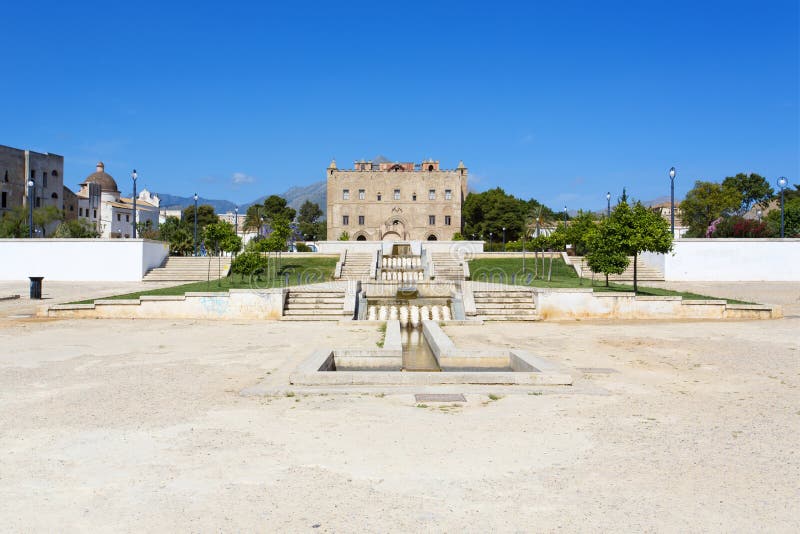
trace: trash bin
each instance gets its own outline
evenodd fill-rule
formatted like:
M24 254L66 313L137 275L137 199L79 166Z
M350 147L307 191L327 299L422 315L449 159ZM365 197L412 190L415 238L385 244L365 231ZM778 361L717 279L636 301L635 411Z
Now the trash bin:
M29 277L30 281L30 299L42 299L42 281L44 277Z

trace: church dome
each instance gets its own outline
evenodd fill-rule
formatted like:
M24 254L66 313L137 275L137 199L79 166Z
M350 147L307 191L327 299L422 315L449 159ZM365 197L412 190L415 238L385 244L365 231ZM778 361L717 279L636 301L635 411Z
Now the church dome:
M105 172L103 162L98 162L97 164L96 171L87 177L82 185L92 183L98 183L101 187L101 191L106 192L119 192L117 184L113 177Z

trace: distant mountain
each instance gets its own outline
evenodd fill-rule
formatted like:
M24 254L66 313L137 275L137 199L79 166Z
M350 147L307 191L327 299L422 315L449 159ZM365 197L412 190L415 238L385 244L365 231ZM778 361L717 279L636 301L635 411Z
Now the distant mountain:
M287 204L298 211L300 207L306 200L317 203L324 213L326 210L326 181L324 180L305 186L294 186L283 193L278 195L287 200ZM262 203L266 199L268 195L257 198L245 206Z
M170 209L182 209L194 205L194 201L193 197L186 197L162 193L157 193L160 200L160 207ZM227 200L211 199L200 197L198 199L198 205L209 205L213 206L216 213L223 213L232 211L236 206L236 204Z
M306 186L294 186L278 195L286 199L289 206L297 210L307 200L317 203L324 213L326 209L326 181L322 180ZM241 213L245 211L250 205L262 203L270 195L265 195L250 202L239 204L226 200L210 199L199 197L198 205L207 204L213 206L216 213L232 212L238 204ZM157 193L160 199L161 208L174 209L182 209L194 205L193 197L178 196L165 193Z

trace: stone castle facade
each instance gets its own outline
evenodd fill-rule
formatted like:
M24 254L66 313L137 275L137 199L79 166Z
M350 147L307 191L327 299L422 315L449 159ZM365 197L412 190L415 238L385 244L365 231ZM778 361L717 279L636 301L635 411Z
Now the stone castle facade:
M0 145L0 217L19 206L29 206L29 191L31 194L34 207L56 206L60 211L64 209L64 197L65 189L63 185L64 160L63 156L47 153L40 153L30 150L26 150ZM32 188L27 186L29 179L34 184Z
M467 193L467 169L461 161L456 169L441 169L439 161L429 160L416 164L412 162L356 161L353 169L338 169L334 159L327 170L327 240L337 240L345 232L351 240L389 240L393 241L422 240L451 240L456 232L462 232L462 206Z

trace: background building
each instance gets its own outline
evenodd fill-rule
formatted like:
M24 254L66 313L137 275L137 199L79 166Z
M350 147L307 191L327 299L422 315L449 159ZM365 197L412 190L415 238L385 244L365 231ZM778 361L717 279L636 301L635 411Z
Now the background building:
M454 234L462 231L462 206L467 193L467 169L461 161L456 169L442 170L438 161L428 160L418 164L412 162L356 161L353 169L338 169L334 159L327 170L327 240L337 240L345 231L351 240L451 240Z
M80 190L77 194L78 200L78 217L95 225L102 238L132 238L133 210L133 199L122 197L115 181L112 176L105 172L103 163L99 161L95 172L88 176L80 185ZM137 196L136 215L137 222L146 224L148 220L153 228L157 228L159 224L159 198L145 189Z
M0 145L0 218L6 212L20 206L28 206L28 191L27 182L29 178L34 181L33 196L33 204L35 208L47 206L56 206L60 211L64 209L63 199L64 193L63 178L64 158L60 155L30 151Z

